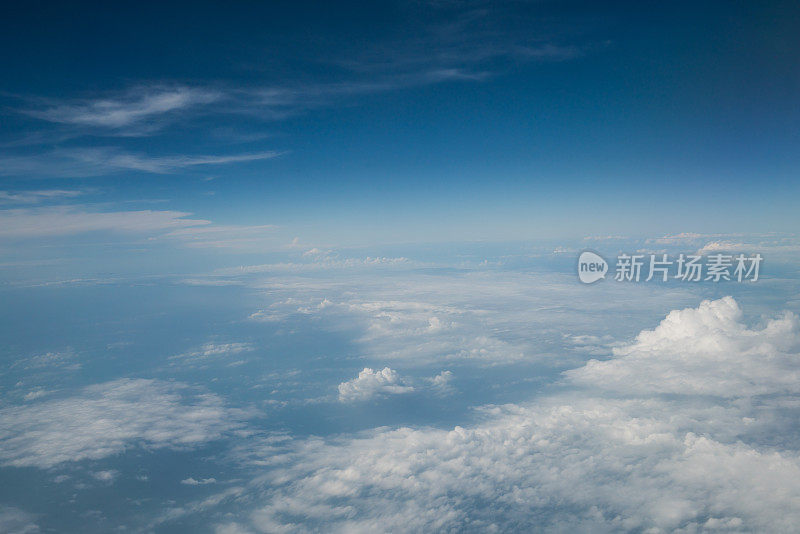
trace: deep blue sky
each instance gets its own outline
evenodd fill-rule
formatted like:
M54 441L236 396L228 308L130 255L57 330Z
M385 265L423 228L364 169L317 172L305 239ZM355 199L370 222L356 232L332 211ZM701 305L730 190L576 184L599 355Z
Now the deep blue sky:
M612 234L793 231L796 225L800 71L800 10L789 3L737 3L447 2L189 4L68 4L28 2L9 7L0 25L0 61L3 69L0 132L0 189L12 195L31 190L80 190L81 196L51 197L44 204L69 204L88 211L175 210L224 225L277 225L307 242L340 244L483 239L496 240ZM147 106L165 95L181 100L162 108ZM218 161L232 156L250 161ZM216 160L196 165L197 157Z

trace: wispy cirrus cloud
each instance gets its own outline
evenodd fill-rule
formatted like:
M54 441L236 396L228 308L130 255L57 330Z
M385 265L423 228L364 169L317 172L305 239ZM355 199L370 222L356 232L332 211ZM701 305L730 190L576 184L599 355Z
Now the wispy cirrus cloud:
M0 191L0 203L34 204L51 200L60 200L78 197L86 193L84 190L74 190L52 189L50 190L8 191Z
M196 225L177 228L160 237L160 239L177 241L188 247L195 248L224 249L255 252L267 250L274 250L282 248L282 237L276 233L279 227L274 225L208 225L204 226Z
M189 219L190 213L168 210L148 210L105 212L89 211L80 206L58 206L52 207L0 210L0 238L26 238L71 235L92 232L103 231L137 233L155 232L195 226L209 225L210 221L199 219Z
M212 166L266 160L281 156L281 152L267 151L220 155L194 155L150 156L145 154L129 152L114 147L86 147L88 148L58 149L33 156L8 155L0 157L0 174L10 176L62 177L66 178L99 176L127 172L141 172L153 174L169 174L184 169L201 166Z
M286 238L275 225L218 225L209 220L192 217L192 213L173 210L146 210L100 211L97 205L77 204L0 209L0 241L11 241L81 235L95 233L128 234L140 240L141 246L165 244L190 248L213 249L247 252L258 252L284 250ZM191 283L200 284L216 283L224 284L232 282L218 278L215 282L208 282L212 279L194 279Z
M25 114L48 122L78 126L102 128L114 130L141 125L152 130L158 126L166 119L180 112L210 104L223 98L223 93L207 88L197 88L181 86L168 87L157 85L155 86L136 86L120 94L62 101L51 99L41 99L38 107L19 110Z
M124 90L60 98L24 97L27 104L17 109L20 113L61 127L60 134L71 128L96 135L133 136L158 133L171 122L207 114L257 117L274 121L315 107L332 105L349 97L454 81L478 82L520 63L563 61L581 56L588 49L580 35L580 23L567 25L554 32L551 25L535 24L539 18L533 10L521 25L518 10L488 2L464 3L410 3L399 8L396 21L385 37L374 40L369 47L354 49L347 44L316 50L313 59L308 59L308 75L277 81L253 64L251 82L245 85L222 79L203 84L162 81L138 83ZM329 67L320 72L320 62ZM407 27L416 28L409 34Z

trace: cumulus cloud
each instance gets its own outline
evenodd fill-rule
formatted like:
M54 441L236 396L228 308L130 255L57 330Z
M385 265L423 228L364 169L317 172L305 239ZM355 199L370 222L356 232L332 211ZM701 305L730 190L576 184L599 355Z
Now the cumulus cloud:
M363 437L335 442L306 441L298 450L295 464L270 476L267 504L251 513L250 525L262 532L313 531L324 526L328 532L421 531L517 531L522 530L615 532L643 530L698 532L715 525L741 525L744 530L790 532L800 515L796 502L800 494L800 468L795 454L759 450L733 439L720 423L735 424L740 412L711 409L688 410L679 404L642 401L616 401L599 398L555 398L539 404L490 409L487 421L469 428L456 427L452 430L413 429L377 430ZM755 502L752 494L773 496Z
M414 387L406 384L404 379L394 370L386 367L381 370L374 370L370 368L364 368L356 378L342 383L338 385L339 400L343 402L363 401L382 396L408 393L414 391Z
M49 468L62 463L87 459L97 459L121 453L138 444L152 449L193 447L222 437L227 432L240 426L243 412L226 407L220 398L212 394L197 394L181 384L141 379L121 379L87 387L75 396L30 403L23 406L11 406L0 409L0 463L4 466Z
M800 520L800 438L796 429L797 393L794 374L780 379L790 360L798 361L797 318L787 314L758 328L745 326L738 304L729 297L670 313L656 329L641 332L633 342L614 348L612 360L592 363L567 374L576 389L541 397L525 404L483 407L478 422L450 430L426 428L376 429L357 436L300 440L264 448L281 463L256 482L262 503L246 518L219 526L229 531L302 532L323 529L329 532L419 531L688 532L733 531L792 532ZM258 454L242 458L258 465ZM756 373L749 383L744 377L750 372Z
M448 387L453 377L453 372L446 370L428 380L436 387L444 388Z
M748 328L742 321L742 311L731 296L719 300L702 302L699 307L672 311L655 329L641 332L633 343L612 349L614 357L606 361L591 360L583 367L566 373L575 383L627 393L647 394L652 393L703 394L729 397L773 393L800 393L799 351L800 347L800 323L797 316L788 312L779 318L770 320L761 328Z

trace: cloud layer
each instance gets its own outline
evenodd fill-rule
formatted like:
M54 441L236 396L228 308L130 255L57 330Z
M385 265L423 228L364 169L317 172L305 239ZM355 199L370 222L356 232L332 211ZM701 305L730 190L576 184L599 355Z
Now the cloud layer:
M258 484L263 504L252 511L247 521L220 524L220 531L301 532L324 528L328 532L423 531L673 532L750 531L792 532L800 518L800 441L793 428L797 413L796 391L791 376L781 378L789 363L800 361L797 350L800 333L796 318L790 315L767 322L763 328L747 328L735 300L726 298L670 313L656 329L642 332L632 343L618 348L609 362L594 362L568 374L568 379L582 388L544 397L526 404L484 407L476 424L447 430L419 428L377 429L355 437L304 440L289 445L283 453L284 466L268 473ZM745 375L761 366L759 373L748 383ZM642 362L645 358L659 359L650 366Z
M219 397L211 394L193 394L183 385L143 379L121 379L84 388L78 395L66 398L35 402L22 406L14 406L0 409L0 464L7 466L48 468L64 462L72 462L87 459L97 459L121 453L129 448L140 444L153 449L193 447L221 437L227 432L240 426L242 412L227 408Z

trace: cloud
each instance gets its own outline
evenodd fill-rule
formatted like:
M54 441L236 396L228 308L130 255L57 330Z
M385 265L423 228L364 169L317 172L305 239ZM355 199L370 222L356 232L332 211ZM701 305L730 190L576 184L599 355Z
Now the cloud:
M268 151L219 155L185 155L153 156L125 151L118 148L107 147L58 149L29 156L17 155L0 155L0 174L10 176L36 176L61 178L80 177L91 177L128 172L141 172L155 174L169 174L184 169L201 166L210 166L266 160L280 156L282 152Z
M9 366L10 369L20 368L26 370L52 369L65 370L74 370L80 368L80 363L76 361L76 354L70 350L59 352L49 352L16 359Z
M197 501L191 502L185 505L169 508L151 522L148 528L142 530L151 531L157 526L163 523L176 520L189 515L200 514L233 500L245 493L245 488L241 487L232 487Z
M193 486L213 484L217 482L215 478L206 478L196 479L192 477L186 478L188 479L181 480L181 484Z
M25 114L45 121L80 126L117 129L147 122L152 127L154 122L162 119L167 115L216 102L223 96L220 92L207 89L184 87L153 87L139 86L128 90L122 94L105 98L97 98L68 101L45 100L39 109L21 110Z
M279 120L316 108L346 103L364 95L455 81L477 82L525 63L563 61L579 57L592 48L577 42L583 39L574 31L564 31L565 24L556 36L541 14L521 4L508 6L483 2L434 6L424 3L407 3L397 10L391 28L365 46L353 47L349 45L319 48L311 59L315 65L325 64L328 75L309 81L307 75L275 85L270 77L260 77L256 71L247 85L224 79L205 86L189 86L184 83L138 83L121 91L60 98L29 98L19 112L47 123L54 132L48 137L30 131L20 143L54 145L53 141L81 135L136 136L162 133L165 126L180 120L188 121L211 114L223 129L225 116L234 121L243 115L264 120ZM255 138L253 132L242 132L243 139ZM520 6L525 14L520 18Z
M793 532L800 521L800 437L796 431L797 395L796 377L777 378L786 369L787 359L799 360L797 319L787 315L767 322L762 328L747 328L735 300L726 298L670 313L656 329L642 331L633 342L613 350L618 380L609 372L597 373L593 362L568 374L572 389L539 397L527 403L482 407L474 424L446 429L424 428L379 428L353 436L304 439L266 445L261 452L241 456L254 467L269 459L272 468L256 479L242 503L258 498L262 502L247 515L238 514L239 522L219 525L229 531L298 532L450 531L647 532ZM765 369L748 384L743 379L757 360ZM370 370L364 383L372 383L376 372ZM725 388L709 383L717 375ZM650 367L639 364L638 358L649 358ZM400 383L398 378L376 382Z
M99 471L90 472L90 475L96 480L107 483L112 483L120 475L119 471L115 470L105 470Z
M121 453L140 444L152 449L165 448L175 449L199 446L208 441L219 439L228 432L240 426L243 412L226 407L220 398L212 394L194 392L182 384L140 379L122 379L86 387L74 396L31 403L23 406L10 406L0 409L0 463L5 466L50 468L62 463L90 459L94 460Z
M788 253L793 254L800 251L800 240L793 236L784 236L786 237L759 238L751 239L746 242L738 242L727 240L720 240L708 242L698 249L696 255L707 255L725 252L730 253L741 253L750 254L758 252L776 255Z
M273 322L300 315L327 328L356 334L355 341L365 358L383 363L402 361L402 366L459 361L487 365L507 364L526 361L551 362L563 365L567 350L585 360L585 352L564 341L563 333L573 331L598 334L607 332L605 320L609 312L618 312L623 301L628 325L647 325L643 317L655 317L652 297L659 288L645 284L626 286L610 283L597 290L606 295L590 307L569 304L585 298L584 288L576 286L573 275L486 270L432 275L410 261L391 265L381 264L381 270L364 267L356 279L330 276L321 269L318 275L314 269L298 270L302 275L263 266L240 267L214 273L246 281L253 287L270 292L275 298L271 304L251 314L251 320ZM682 305L696 299L689 288L677 288L667 295L659 294L659 302ZM536 338L519 334L529 330L538 331Z
M54 206L0 210L0 239L24 239L85 234L95 232L138 234L145 236L149 244L154 245L161 243L186 247L252 252L260 252L283 249L283 242L278 227L273 225L217 225L208 220L191 218L191 213L170 210L94 211L93 206L79 205ZM197 285L236 285L242 282L235 280L226 280L219 276L208 278L190 278L186 283Z
M107 212L86 211L80 206L56 206L52 207L0 210L0 238L23 238L57 236L103 231L143 233L163 231L173 229L211 224L209 220L188 219L189 213L167 210L158 211L152 210Z
M409 393L414 391L414 387L406 384L405 382L395 370L386 367L377 371L370 368L365 368L352 380L340 383L338 388L340 402L364 401L383 396Z
M428 378L422 378L422 385L414 385L413 380L407 377L402 376L395 370L385 366L382 370L375 370L365 367L356 378L340 383L338 387L338 398L340 402L351 402L371 400L377 398L410 393L426 389L438 393L448 393L452 391L450 384L454 373L446 370L435 376Z
M207 226L195 226L179 228L161 236L161 240L176 240L181 242L183 246L194 248L204 248L258 252L262 252L266 250L276 250L281 248L281 238L277 233L278 227L274 225L254 225L250 226L238 225L211 225Z
M350 269L384 267L411 266L421 265L404 257L373 257L369 256L361 258L343 258L333 254L312 254L308 252L303 253L302 257L312 261L275 263L255 265L244 265L239 267L218 269L214 274L231 276L275 272L295 272L322 271L338 269ZM184 234L191 233L184 230Z
M234 286L243 285L243 282L235 280L222 279L211 277L207 277L205 278L187 278L179 281L180 284L192 286L220 287L227 286Z
M679 404L587 398L554 398L532 405L492 408L488 420L473 427L449 430L417 429L377 430L358 438L329 442L311 441L300 445L294 464L269 476L268 503L252 512L249 526L260 532L313 531L324 526L328 532L421 531L598 531L704 531L715 525L737 525L744 531L790 532L800 516L797 456L791 452L761 451L720 430L720 422L735 426L739 410L689 409ZM754 501L751 495L769 496Z
M317 302L302 306L297 299L272 304L276 311L263 310L250 315L253 320L274 320L283 317L277 310L288 304L294 312L316 316L351 325L355 323L362 325L363 335L357 340L375 356L392 359L425 361L440 358L451 360L502 361L522 360L524 356L522 348L490 334L482 323L482 310L463 308L446 304L413 301L413 295L404 295L408 300L372 300L366 291L359 298L351 300L335 300L324 298Z
M0 505L0 531L10 534L34 534L40 532L40 529L35 522L34 516L18 508L4 505Z
M41 388L37 388L30 391L24 395L23 399L26 401L30 401L46 396L49 392Z
M85 194L85 191L77 190L33 190L29 191L20 191L14 192L4 191L0 191L0 202L27 204L30 203L37 203L50 200L72 198Z
M527 11L526 7L516 3L513 8L507 5L487 2L456 3L452 2L437 3L424 2L405 4L398 14L398 24L406 23L415 28L412 34L401 29L396 35L375 43L360 53L332 60L355 73L388 77L399 84L413 85L453 79L482 79L503 69L509 63L564 61L581 56L587 51L587 47L575 44L577 35L553 35L552 27L539 26L540 15L532 11L523 16L526 23L520 26L520 13Z
M656 238L647 239L646 242L650 243L666 245L681 245L689 243L694 243L702 239L710 237L710 234L702 234L691 232L683 232L676 234L669 234Z
M705 255L710 253L739 251L746 250L748 246L744 244L727 241L712 241L707 243L696 252L697 255Z
M187 362L195 363L204 361L210 359L222 357L227 357L255 350L255 346L249 343L236 342L219 344L210 342L204 344L196 350L190 351L170 357L170 359L175 359Z
M800 356L800 322L797 316L788 312L782 317L768 321L762 329L751 329L742 323L742 312L732 296L713 301L703 301L699 307L672 311L655 329L641 332L632 344L612 348L614 357L606 361L591 360L583 367L566 373L569 379L579 384L626 393L665 393L715 395L727 397L773 393L800 393Z
M444 388L448 387L453 377L453 372L446 370L430 379L431 383L436 387Z

